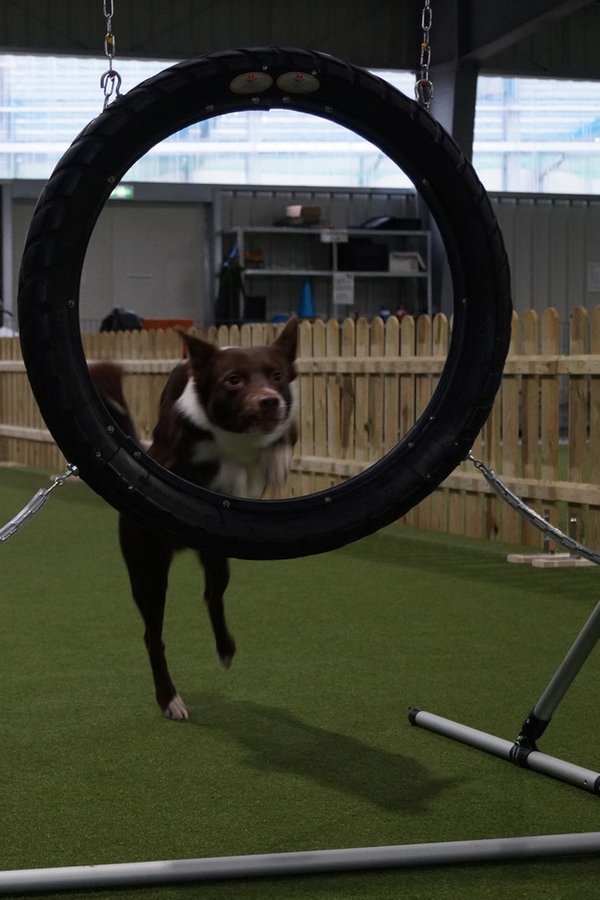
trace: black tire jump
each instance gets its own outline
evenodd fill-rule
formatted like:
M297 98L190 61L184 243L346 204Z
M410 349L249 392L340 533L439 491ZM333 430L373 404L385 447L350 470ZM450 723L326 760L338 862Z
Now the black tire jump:
M177 64L138 85L113 103L82 131L57 165L41 195L30 226L21 264L18 306L23 357L34 394L47 425L61 451L90 487L116 508L136 515L144 524L191 546L233 557L255 559L293 558L331 550L371 533L399 518L433 491L466 456L489 413L501 379L510 336L511 312L509 267L500 231L483 186L451 137L424 109L382 80L346 62L318 52L272 47L221 52ZM361 474L329 490L290 500L254 501L228 497L192 485L160 467L117 427L92 385L82 346L78 312L80 280L85 254L96 220L114 187L136 161L158 142L190 124L232 112L286 107L337 122L378 147L408 175L429 208L440 230L453 276L454 320L449 352L438 385L424 413L394 449Z

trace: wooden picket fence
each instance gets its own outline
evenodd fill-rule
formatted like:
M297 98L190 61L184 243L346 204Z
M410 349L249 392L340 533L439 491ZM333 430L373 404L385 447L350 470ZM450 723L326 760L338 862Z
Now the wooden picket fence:
M567 352L561 353L559 317L553 308L540 315L531 310L513 318L512 342L496 404L472 451L497 472L511 489L552 522L565 529L576 524L578 537L594 548L600 544L600 306L591 313L579 306L571 314ZM360 472L393 448L425 409L445 364L451 324L444 315L396 320L305 322L301 323L297 382L300 434L293 470L282 496L297 496L325 489ZM496 496L470 461L463 462L431 496L404 517L405 523L424 529L541 547L542 536ZM125 390L143 441L150 438L160 392L170 369L183 355L181 338L173 330L82 335L87 359L120 359L126 371ZM17 338L0 338L0 461L56 472L64 470L65 462L46 429L30 391ZM224 346L270 342L277 332L272 324L201 330L197 333Z

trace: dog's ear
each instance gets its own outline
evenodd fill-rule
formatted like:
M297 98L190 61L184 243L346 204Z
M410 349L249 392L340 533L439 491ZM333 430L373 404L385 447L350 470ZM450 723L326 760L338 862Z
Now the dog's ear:
M189 361L193 371L196 376L200 375L205 372L210 361L219 350L216 346L182 329L177 329L185 345Z
M273 342L273 346L277 347L292 364L296 358L297 353L298 327L299 322L298 318L294 316L288 320L280 334Z

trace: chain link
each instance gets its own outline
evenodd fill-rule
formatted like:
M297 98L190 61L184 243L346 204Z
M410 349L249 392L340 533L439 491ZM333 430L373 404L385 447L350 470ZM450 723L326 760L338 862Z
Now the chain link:
M112 18L114 14L114 5L113 0L103 0L103 12L105 19L105 28L104 49L106 57L108 60L108 68L102 75L100 81L100 85L104 95L103 109L105 109L111 101L113 94L115 99L119 98L122 80L120 75L113 66L113 60L116 50L116 39L112 29Z
M55 477L50 487L40 489L23 509L5 525L0 528L0 543L5 542L22 528L34 516L38 513L54 490L64 484L69 477L78 474L77 466L69 463L64 473Z
M471 461L495 492L512 508L537 529L571 552L587 559L596 564L600 564L600 554L582 544L570 536L565 534L528 506L506 486L494 471L488 468L482 460L475 458L470 451L466 458Z
M429 77L429 69L431 60L430 32L432 24L432 12L430 0L424 0L424 6L422 12L421 18L422 40L420 46L419 71L417 80L415 86L415 96L419 104L429 110L433 96L433 84Z

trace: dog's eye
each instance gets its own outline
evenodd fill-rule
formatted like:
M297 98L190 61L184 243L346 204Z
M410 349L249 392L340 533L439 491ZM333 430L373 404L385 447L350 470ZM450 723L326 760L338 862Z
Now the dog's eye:
M225 379L225 384L229 386L235 387L239 386L242 382L242 378L239 374L234 372L229 374Z
M282 379L282 373L276 370L271 373L271 381L274 383L280 383Z

